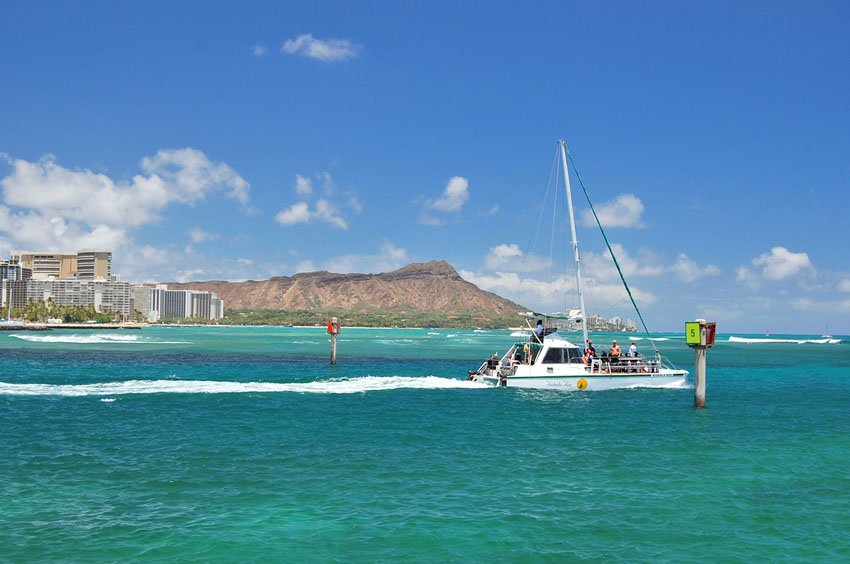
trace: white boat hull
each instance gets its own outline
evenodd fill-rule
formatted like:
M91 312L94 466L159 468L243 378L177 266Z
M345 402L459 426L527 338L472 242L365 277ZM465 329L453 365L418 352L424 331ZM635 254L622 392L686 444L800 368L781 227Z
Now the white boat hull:
M508 377L502 382L498 376L476 375L472 380L496 386L535 389L588 391L630 388L681 388L687 385L687 371L671 371L670 373L623 375L593 374L595 375L543 377L521 376Z

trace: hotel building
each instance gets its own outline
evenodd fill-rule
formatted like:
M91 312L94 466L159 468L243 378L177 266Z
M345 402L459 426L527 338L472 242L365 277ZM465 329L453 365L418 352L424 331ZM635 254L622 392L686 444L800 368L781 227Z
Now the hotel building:
M23 268L20 264L9 261L0 261L0 306L4 312L7 311L10 298L12 308L17 309L23 308L27 302L27 282L32 276L32 270L28 268Z
M76 278L82 280L110 280L112 253L105 251L82 250L74 254L22 251L11 251L11 262L20 264L24 268L31 269L33 279L39 280Z
M85 307L92 305L97 312L110 311L120 314L122 318L128 319L131 313L130 285L126 282L115 281L70 279L66 280L40 280L33 278L27 282L27 299L46 301L50 298L58 305L77 307Z
M205 291L187 290L168 290L167 285L148 286L140 285L132 288L134 308L142 313L151 323L166 318L175 318L186 319L190 318L211 319L221 319L224 314L224 302L214 293Z

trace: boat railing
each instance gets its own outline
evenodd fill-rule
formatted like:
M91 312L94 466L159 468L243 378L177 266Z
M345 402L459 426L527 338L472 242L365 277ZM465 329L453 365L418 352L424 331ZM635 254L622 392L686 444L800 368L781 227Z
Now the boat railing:
M601 358L593 358L588 368L591 373L625 374L628 373L658 373L661 366L660 360L650 359L643 357L632 357L625 356L614 358L609 357Z

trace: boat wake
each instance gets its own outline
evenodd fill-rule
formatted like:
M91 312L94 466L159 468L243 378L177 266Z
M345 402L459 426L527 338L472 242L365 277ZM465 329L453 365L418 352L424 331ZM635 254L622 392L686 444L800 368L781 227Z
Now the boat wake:
M468 381L433 376L423 377L386 377L369 376L357 378L297 383L212 381L196 380L135 380L73 385L33 384L19 384L0 382L0 395L29 396L61 396L72 397L175 393L183 394L272 393L289 392L294 393L347 394L399 389L486 389L488 385Z
M832 338L808 339L788 339L766 338L750 338L730 336L727 342L736 343L761 344L766 343L807 344L840 344L843 340Z
M92 344L192 344L191 342L183 341L163 341L151 339L147 339L139 335L115 334L105 334L83 335L68 334L56 335L35 335L13 333L8 336L10 337L34 343Z

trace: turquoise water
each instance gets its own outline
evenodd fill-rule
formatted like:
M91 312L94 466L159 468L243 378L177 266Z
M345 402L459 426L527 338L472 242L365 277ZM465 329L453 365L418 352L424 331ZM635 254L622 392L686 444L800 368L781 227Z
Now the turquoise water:
M157 328L138 331L55 331L48 333L0 333L0 477L0 561L92 560L477 561L501 560L846 561L850 558L850 352L849 344L737 343L721 342L708 353L707 410L693 409L693 389L637 389L600 392L538 392L480 387L465 382L466 371L515 340L505 331L345 329L340 337L338 365L328 365L328 339L322 330L291 328ZM693 356L680 335L660 335L659 348L678 365L691 369Z

